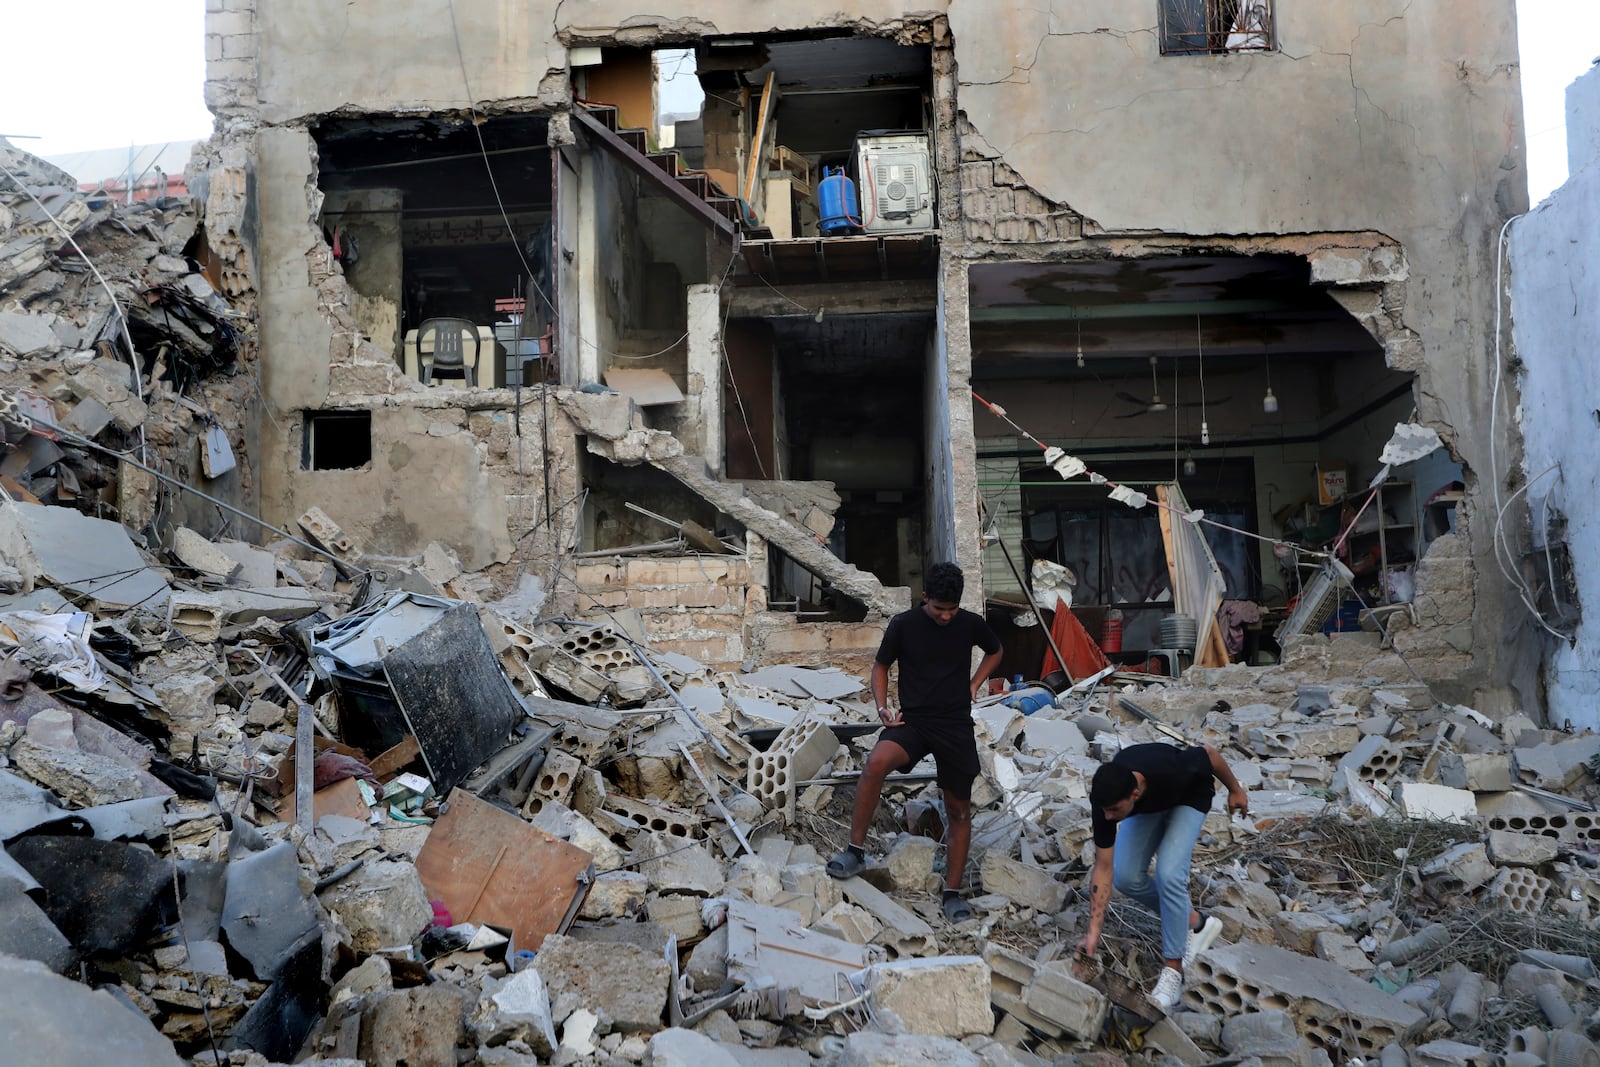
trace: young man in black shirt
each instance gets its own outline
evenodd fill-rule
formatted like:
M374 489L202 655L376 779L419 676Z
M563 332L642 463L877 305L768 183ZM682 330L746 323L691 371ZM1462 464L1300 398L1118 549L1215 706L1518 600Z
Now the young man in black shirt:
M1081 952L1092 957L1097 950L1112 885L1160 916L1164 967L1149 1000L1162 1012L1171 1012L1181 996L1183 967L1213 942L1221 928L1220 919L1202 916L1191 905L1188 882L1192 852L1211 804L1218 779L1226 786L1229 811L1248 812L1248 796L1215 748L1205 745L1181 749L1161 742L1126 747L1094 773L1089 795L1096 855L1090 878L1090 917ZM1155 862L1154 878L1149 877L1152 858Z
M980 772L971 708L980 687L1001 660L1001 642L982 617L959 607L965 578L957 565L942 562L928 569L921 605L891 618L876 656L872 674L873 699L885 728L867 759L855 795L849 846L827 863L828 873L837 878L853 877L865 867L865 835L878 804L885 776L894 770L908 770L930 752L934 757L946 811L946 885L942 909L952 923L971 919L971 907L959 896L971 835L971 785ZM890 709L887 698L889 665L899 661L899 711ZM973 646L986 653L974 673L967 676Z

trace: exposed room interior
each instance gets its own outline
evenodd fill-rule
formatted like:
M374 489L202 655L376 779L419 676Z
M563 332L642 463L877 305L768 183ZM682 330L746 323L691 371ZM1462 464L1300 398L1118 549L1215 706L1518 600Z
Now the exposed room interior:
M1084 459L1091 471L1155 497L1156 484L1176 482L1189 506L1242 533L1202 526L1227 585L1225 598L1260 606L1266 635L1319 558L1251 535L1326 552L1353 518L1394 426L1413 417L1413 376L1388 368L1380 344L1323 289L1310 285L1307 264L1297 255L1213 255L974 265L970 274L974 393L998 405L1034 438ZM1157 646L1160 618L1173 610L1166 554L1155 508L1129 509L1083 475L1065 482L1044 464L1040 448L976 403L980 487L990 531L1009 548L1011 563L996 542L984 552L985 589L1017 600L1034 558L1064 564L1075 575L1074 612L1096 638L1110 609L1121 613L1121 647L1134 656ZM1431 539L1451 527L1462 471L1442 450L1393 474L1340 548L1339 557L1356 572L1356 587L1371 606L1409 602L1411 570ZM1354 625L1354 611L1337 615L1332 625ZM1253 645L1238 654L1246 659L1271 650Z
M556 296L552 271L554 182L545 115L511 115L488 118L477 128L464 118L361 117L324 120L314 131L319 155L318 184L324 195L322 226L357 297L354 313L373 341L390 349L410 375L421 378L436 339L432 329L423 337L419 361L417 331L431 319L463 320L477 329L462 342L478 385L492 388L507 384L505 344L497 342L493 325L508 323L524 307L520 336L539 338L551 327Z

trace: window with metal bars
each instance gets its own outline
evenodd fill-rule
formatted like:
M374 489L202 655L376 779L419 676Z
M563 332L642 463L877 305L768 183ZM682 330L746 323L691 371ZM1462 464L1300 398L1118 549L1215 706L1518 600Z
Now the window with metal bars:
M1274 46L1273 0L1158 0L1162 55L1196 55L1271 50Z

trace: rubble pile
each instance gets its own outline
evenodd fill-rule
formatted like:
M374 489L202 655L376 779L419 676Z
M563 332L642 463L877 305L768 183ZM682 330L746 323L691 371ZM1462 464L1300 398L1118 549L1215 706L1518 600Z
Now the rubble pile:
M85 199L72 176L0 140L0 387L5 391L9 449L0 470L0 484L11 497L116 516L136 529L149 523L160 503L153 482L109 456L126 451L148 463L157 458L209 480L237 471L229 483L249 477L233 456L242 432L221 419L245 408L253 380L240 372L248 361L250 326L212 284L216 271L195 209L186 197L124 203L104 197Z
M836 670L781 666L727 673L646 646L629 611L601 623L536 617L527 601L479 602L478 584L438 545L414 560L372 559L323 512L307 513L300 537L258 547L181 531L161 557L147 556L121 526L61 508L13 501L0 506L0 639L8 653L0 686L0 949L137 1008L173 1047L129 1062L534 1064L1068 1062L1084 1056L1315 1063L1364 1058L1486 1065L1504 1055L1585 1055L1599 1017L1600 815L1593 810L1600 742L1437 703L1419 683L1328 677L1331 655L1382 655L1362 634L1302 641L1280 667L1191 670L1181 684L1112 676L1044 702L998 693L975 708L984 757L969 883L977 919L954 927L941 918L940 806L930 767L892 776L862 876L835 882L822 861L842 841L854 782L877 726L861 679ZM1151 740L1216 745L1250 793L1249 820L1210 816L1193 877L1198 904L1224 923L1224 938L1191 966L1181 1011L1157 1022L1142 1014L1139 993L1159 967L1155 918L1114 900L1098 970L1073 957L1087 917L1080 889L1092 851L1086 795L1092 770L1122 746ZM21 964L0 971L8 985L45 980Z
M0 486L0 1018L17 1062L239 1065L792 1065L1217 1063L1309 1066L1378 1058L1385 1066L1588 1064L1600 1059L1599 737L1541 729L1531 718L1441 703L1376 633L1293 639L1280 666L1187 670L1181 682L1105 672L1066 689L995 693L974 707L982 756L967 886L976 918L954 926L942 918L942 812L931 764L891 775L860 877L832 880L823 861L844 842L855 783L879 726L862 678L834 668L773 665L728 672L649 646L638 611L617 607L589 620L545 617L533 582L504 597L436 543L410 559L377 558L316 507L261 545L156 519L158 497L107 453L154 447L180 470L226 476L209 403L243 404L247 342L207 278L193 216L180 204L122 206L81 201L64 175L0 145L11 180L0 186ZM1119 748L1148 741L1215 746L1249 792L1248 819L1212 812L1195 857L1193 893L1224 933L1189 969L1181 1010L1157 1020L1141 997L1160 966L1156 918L1114 899L1098 960L1077 959L1091 846L1088 779ZM829 509L813 491L769 504L814 534L827 528ZM126 336L105 289L42 211L53 213L96 261L128 314Z

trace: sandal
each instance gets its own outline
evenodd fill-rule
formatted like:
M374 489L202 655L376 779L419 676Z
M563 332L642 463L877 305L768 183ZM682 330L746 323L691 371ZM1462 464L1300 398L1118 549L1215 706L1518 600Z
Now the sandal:
M946 896L942 903L943 912L947 920L954 924L959 924L973 919L974 915L970 906L965 900L958 896Z
M825 868L828 875L836 879L847 879L859 875L867 865L864 855L857 853L854 849L846 848L828 861Z

